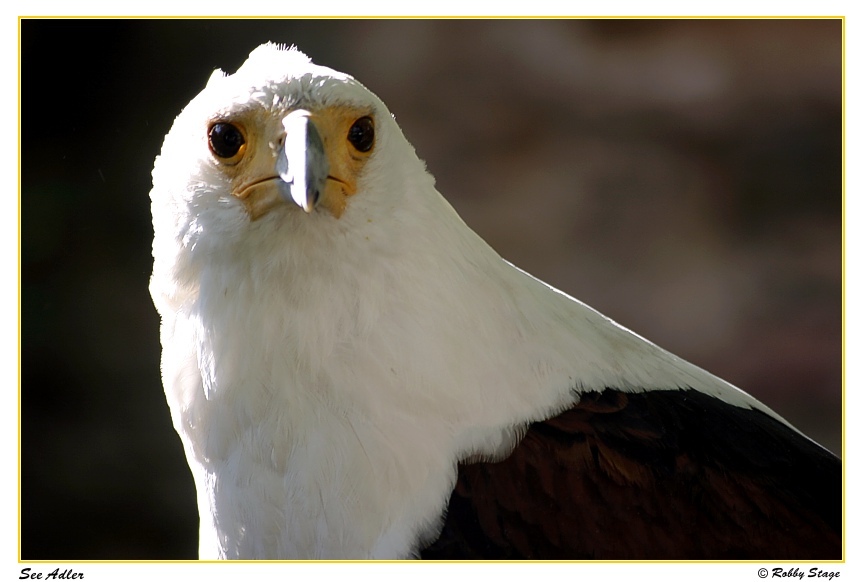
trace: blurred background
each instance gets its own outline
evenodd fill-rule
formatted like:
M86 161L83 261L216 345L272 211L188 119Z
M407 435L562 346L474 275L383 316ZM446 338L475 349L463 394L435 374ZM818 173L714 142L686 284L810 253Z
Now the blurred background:
M192 481L165 403L159 373L159 322L146 288L151 268L150 169L174 117L203 87L213 68L233 72L255 46L266 41L295 44L320 64L351 73L385 101L437 180L439 188L470 225L507 259L653 341L752 393L838 455L842 453L842 23L838 20L124 20L21 20L21 559L195 559L197 552L197 512Z

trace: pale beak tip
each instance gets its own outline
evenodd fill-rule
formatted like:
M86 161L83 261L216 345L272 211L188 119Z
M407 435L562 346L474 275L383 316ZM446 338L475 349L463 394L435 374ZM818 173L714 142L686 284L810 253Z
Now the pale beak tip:
M314 208L314 202L310 198L305 188L299 187L294 183L289 186L291 194L291 199L308 214L311 213Z

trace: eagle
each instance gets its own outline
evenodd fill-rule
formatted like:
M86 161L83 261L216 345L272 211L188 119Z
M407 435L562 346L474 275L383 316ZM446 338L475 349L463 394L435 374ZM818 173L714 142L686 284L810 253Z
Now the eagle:
M152 172L153 266L150 291L161 318L162 376L167 401L197 487L200 559L760 559L842 559L842 480L840 460L749 394L663 349L507 262L462 221L442 195L383 101L350 76L316 64L294 47L265 43L232 76L215 70L203 91L183 109L167 135Z

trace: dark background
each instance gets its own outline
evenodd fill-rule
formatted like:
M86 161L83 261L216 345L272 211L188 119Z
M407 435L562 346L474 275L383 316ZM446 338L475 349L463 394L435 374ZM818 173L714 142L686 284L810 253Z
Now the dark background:
M504 257L672 351L751 392L836 453L841 454L842 310L842 24L840 20L360 21L324 20L22 20L21 30L21 559L193 559L197 552L197 514L193 485L162 394L159 369L158 319L146 290L151 267L150 168L175 115L204 85L214 67L233 72L255 46L268 40L297 45L319 63L352 73L386 102L456 210Z

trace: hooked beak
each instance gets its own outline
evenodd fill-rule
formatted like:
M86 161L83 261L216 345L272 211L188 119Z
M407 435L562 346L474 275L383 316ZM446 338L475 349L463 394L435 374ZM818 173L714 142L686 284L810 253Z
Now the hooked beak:
M304 110L294 110L281 121L285 132L281 148L277 153L276 171L288 189L281 189L285 198L289 197L307 213L311 213L320 199L329 173L329 164L322 137L309 112Z

